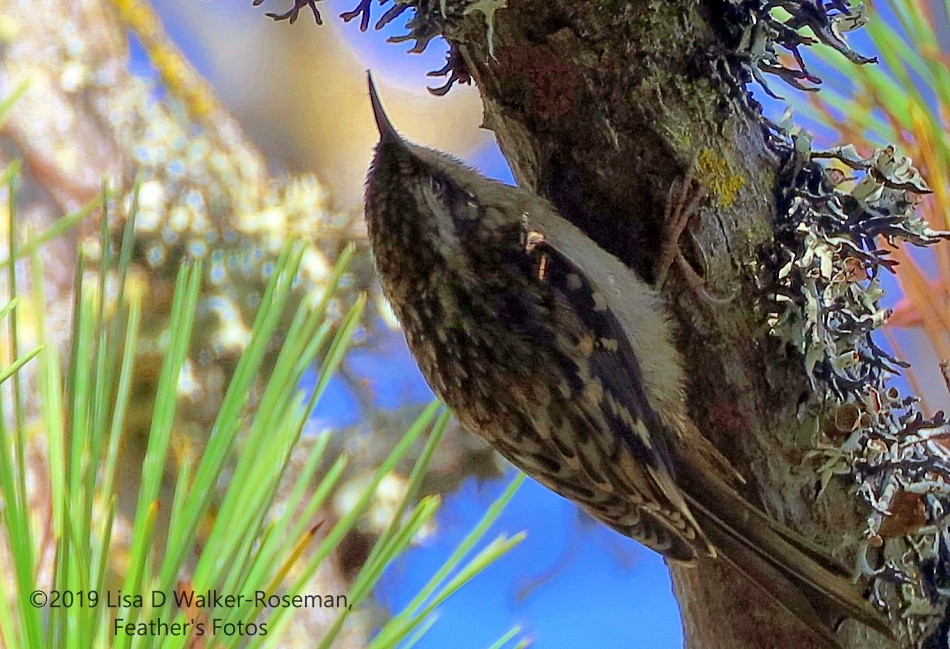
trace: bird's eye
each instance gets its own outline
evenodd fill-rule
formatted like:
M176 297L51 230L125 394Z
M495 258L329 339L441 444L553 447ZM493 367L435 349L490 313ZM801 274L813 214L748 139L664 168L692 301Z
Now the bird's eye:
M477 202L470 196L461 192L451 203L451 213L456 226L460 230L467 231L474 227L476 227L481 220L481 213Z
M470 194L464 192L460 192L453 202L453 210L456 220L467 221L476 221L480 219L480 212L478 204Z

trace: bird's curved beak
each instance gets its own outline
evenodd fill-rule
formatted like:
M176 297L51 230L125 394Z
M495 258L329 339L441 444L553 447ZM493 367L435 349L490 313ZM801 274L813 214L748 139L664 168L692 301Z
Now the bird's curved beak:
M375 119L380 135L380 143L396 142L401 142L401 138L385 113L380 100L370 71L367 71L367 78L370 97Z

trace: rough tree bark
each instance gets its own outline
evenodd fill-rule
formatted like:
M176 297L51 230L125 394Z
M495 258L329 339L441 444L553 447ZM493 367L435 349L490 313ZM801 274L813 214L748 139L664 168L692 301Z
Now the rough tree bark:
M727 308L716 308L698 299L679 277L667 281L665 293L679 323L681 346L689 364L691 413L707 434L748 480L747 496L779 520L817 540L845 562L853 561L860 520L845 484L832 484L816 501L816 475L804 457L814 442L818 421L797 416L809 388L800 357L768 334L765 323L765 296L755 283L760 251L771 241L778 160L766 146L760 125L737 105L725 83L714 81L712 53L722 50L714 23L721 9L715 0L616 2L609 0L523 0L494 15L493 53L489 53L483 14L474 14L453 38L479 88L485 107L484 125L493 131L520 184L547 196L562 213L619 258L648 276L659 244L660 222L669 187L693 165L697 179L711 197L685 242L686 255L704 263L711 292L726 295L734 287L742 288ZM818 641L726 566L704 562L693 570L671 565L675 591L682 609L688 647L714 648L815 647ZM878 635L849 620L839 633L844 646L869 648L894 646Z

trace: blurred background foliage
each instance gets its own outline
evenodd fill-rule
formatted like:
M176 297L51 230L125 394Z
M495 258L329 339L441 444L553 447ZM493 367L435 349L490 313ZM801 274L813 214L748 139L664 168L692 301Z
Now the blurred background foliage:
M356 240L358 249L327 314L338 321L362 290L371 294L370 306L354 337L354 347L314 415L313 429L332 429L331 450L347 451L353 459L334 499L321 515L331 519L344 515L359 488L431 397L375 289L361 218L362 183L377 136L365 90L365 69L372 69L394 123L411 140L454 153L491 176L510 181L510 174L481 118L477 90L458 84L445 98L428 95L426 72L442 67L447 48L435 40L423 55L409 55L384 39L402 30L398 19L381 34L335 18L356 2L323 1L324 25L316 26L306 10L295 25L271 22L263 12L286 10L290 0L265 0L265 6L215 0L62 0L0 1L0 89L5 97L28 83L3 128L2 157L26 161L21 211L35 231L61 215L96 200L104 177L117 192L110 230L120 234L136 177L141 181L134 271L148 288L136 382L143 396L153 389L161 360L175 274L185 257L207 260L172 452L179 463L195 458L247 336L252 315L273 259L291 235L312 243L296 288L298 300L319 300L342 246ZM512 533L527 528L528 539L440 609L441 620L417 646L486 647L517 623L538 647L658 647L681 645L682 633L666 570L658 556L594 523L564 501L529 480L514 499L499 523ZM948 40L947 5L940 0L874 2L871 25L848 36L854 49L882 60L877 66L854 67L833 51L809 63L825 82L817 95L780 88L796 107L796 121L816 135L816 149L853 142L864 155L890 142L912 157L935 192L925 199L922 212L936 229L948 229ZM450 494L434 525L402 562L391 569L376 593L382 614L405 606L433 566L438 566L505 485L498 477L508 469L479 440L450 424L422 492ZM950 357L950 250L944 245L927 250L895 253L902 262L900 280L890 286L895 315L888 330L892 349L915 365L907 377L930 411L949 405L936 360ZM388 478L369 515L343 543L325 580L342 589L354 577L405 488L411 457ZM91 218L45 248L46 298L52 313L64 313L50 337L65 345L76 240L96 241L98 226ZM126 468L140 465L150 412L133 404ZM120 481L134 506L136 474L129 470ZM776 121L786 106L756 93ZM251 389L249 404L261 396Z

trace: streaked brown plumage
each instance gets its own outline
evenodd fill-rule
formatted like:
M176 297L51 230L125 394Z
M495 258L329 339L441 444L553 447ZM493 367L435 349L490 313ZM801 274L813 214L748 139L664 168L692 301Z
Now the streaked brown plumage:
M370 93L381 136L367 181L366 214L369 235L384 292L403 327L410 348L431 386L467 428L481 435L514 464L556 492L576 502L607 525L674 560L689 562L701 557L721 557L750 577L832 646L837 646L830 624L846 614L888 634L886 622L847 580L847 572L819 549L748 504L729 484L732 469L690 421L685 404L683 363L672 339L670 322L659 296L644 282L531 192L487 179L450 156L403 141L387 119L370 80Z

